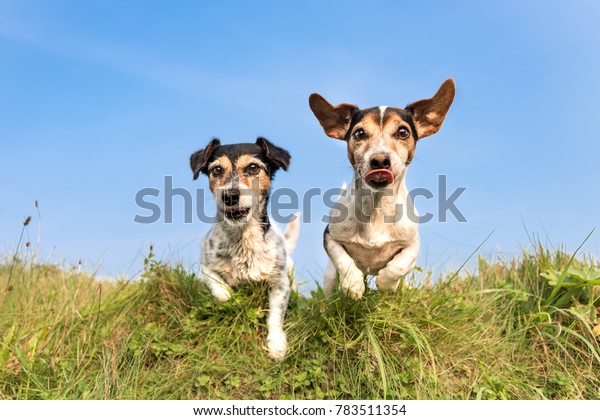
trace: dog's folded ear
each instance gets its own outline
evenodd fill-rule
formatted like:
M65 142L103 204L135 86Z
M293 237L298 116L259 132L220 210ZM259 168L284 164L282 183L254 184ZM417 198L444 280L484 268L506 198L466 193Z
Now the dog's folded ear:
M256 144L260 146L263 150L265 154L266 159L272 169L271 175L278 169L282 168L287 171L288 168L291 161L291 156L286 150L274 145L266 139L262 137L257 137Z
M436 93L432 98L419 100L408 105L405 109L412 113L417 131L418 138L422 138L436 133L440 128L453 101L455 94L455 81L450 78L444 81L444 82Z
M210 156L216 149L220 147L220 140L214 137L204 149L198 151L191 155L190 160L190 165L194 175L193 179L196 180L201 172L206 173L209 161Z
M327 100L317 93L312 93L309 97L309 104L312 111L328 136L336 139L345 140L346 135L350 127L352 114L359 108L355 105L344 103L334 106L330 104Z

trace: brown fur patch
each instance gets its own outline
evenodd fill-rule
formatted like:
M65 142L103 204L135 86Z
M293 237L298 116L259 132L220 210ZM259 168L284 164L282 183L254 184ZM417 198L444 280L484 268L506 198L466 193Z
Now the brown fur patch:
M381 130L379 113L375 111L365 114L352 128L348 142L348 157L352 165L361 160L360 159L373 144L379 141ZM355 133L362 129L367 137L361 140L356 139Z
M407 163L411 161L416 149L416 141L408 122L403 119L395 112L393 108L386 108L383 119L377 107L373 111L368 113L353 126L350 135L348 142L348 156L352 165L361 161L363 156L372 148L377 144L382 143L397 154L401 154L401 148L406 149L408 157ZM404 127L411 133L407 139L401 139L396 137L399 127ZM367 137L362 140L356 139L355 133L362 128Z
M239 178L240 182L247 186L249 188L260 193L266 193L270 188L270 177L268 174L268 169L263 161L262 161L255 156L249 155L241 155L235 163L235 171ZM253 164L257 165L260 169L257 175L250 174L248 168Z
M353 112L359 108L355 105L345 103L334 106L319 94L314 93L309 96L309 105L314 114L319 121L325 132L330 137L335 138L343 141L350 125Z
M235 178L242 188L250 190L258 196L269 194L268 193L271 181L266 164L256 156L250 155L240 155L233 163L227 155L222 155L211 162L208 168L209 182L209 187L213 195L220 188L224 187ZM257 174L251 174L249 168L251 164L255 164L260 168ZM213 169L220 166L222 173L218 176L213 173Z
M413 114L419 138L425 137L434 134L439 130L452 103L455 95L455 84L453 79L446 79L434 96L428 99L424 99L411 103L405 108Z
M210 190L214 195L215 190L225 184L230 180L233 168L233 164L228 157L224 155L219 157L211 162L208 167L209 185ZM223 171L218 177L213 174L213 169L217 167L221 167Z
M391 139L391 147L397 151L400 146L407 149L408 153L407 164L411 161L414 155L416 148L416 140L415 135L412 131L409 122L404 120L398 113L394 112L394 108L387 109L383 119L383 126L382 131ZM404 128L409 131L410 135L405 139L396 138L399 128Z

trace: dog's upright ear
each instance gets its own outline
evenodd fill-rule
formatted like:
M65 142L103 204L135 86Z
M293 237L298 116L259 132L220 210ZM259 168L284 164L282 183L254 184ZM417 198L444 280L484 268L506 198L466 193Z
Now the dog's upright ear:
M198 151L191 155L190 160L190 165L194 175L193 179L196 180L201 172L206 174L210 156L216 149L220 147L220 140L214 137L204 149Z
M353 112L359 108L355 105L344 103L334 106L330 104L327 100L317 93L312 93L309 97L309 104L312 111L328 136L336 139L345 140L346 135L350 127L351 119Z
M271 169L271 177L277 169L281 168L287 171L288 168L291 161L291 155L286 150L274 145L266 139L262 137L257 137L256 144L260 146L263 150L267 161Z
M405 109L412 113L416 127L417 133L419 139L436 133L440 128L453 101L455 94L455 84L454 79L450 78L445 80L434 96L428 99L419 100L408 105Z

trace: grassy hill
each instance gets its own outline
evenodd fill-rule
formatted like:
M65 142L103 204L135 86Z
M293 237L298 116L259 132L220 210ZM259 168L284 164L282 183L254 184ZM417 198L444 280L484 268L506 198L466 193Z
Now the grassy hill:
M267 298L266 288L239 289L229 303L218 304L192 273L179 266L171 267L149 258L141 282L99 282L87 275L13 258L0 267L0 399L370 399L377 398L412 399L600 399L599 303L600 270L596 261L571 259L567 253L539 248L512 261L491 263L480 258L477 272L433 279L425 274L426 284L417 288L404 287L393 295L370 291L357 303L339 294L327 299L319 289L307 297L294 293L290 300L286 325L290 347L289 355L280 365L269 360L265 349Z

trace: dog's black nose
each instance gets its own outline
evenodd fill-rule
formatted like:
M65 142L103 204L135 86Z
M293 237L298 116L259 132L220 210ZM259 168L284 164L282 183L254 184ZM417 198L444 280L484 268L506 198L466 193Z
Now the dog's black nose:
M224 190L222 194L223 203L227 206L234 206L238 204L239 200L240 194L238 190Z
M391 165L390 156L384 153L379 153L374 155L373 155L370 161L370 165L372 170L379 169L389 169Z

